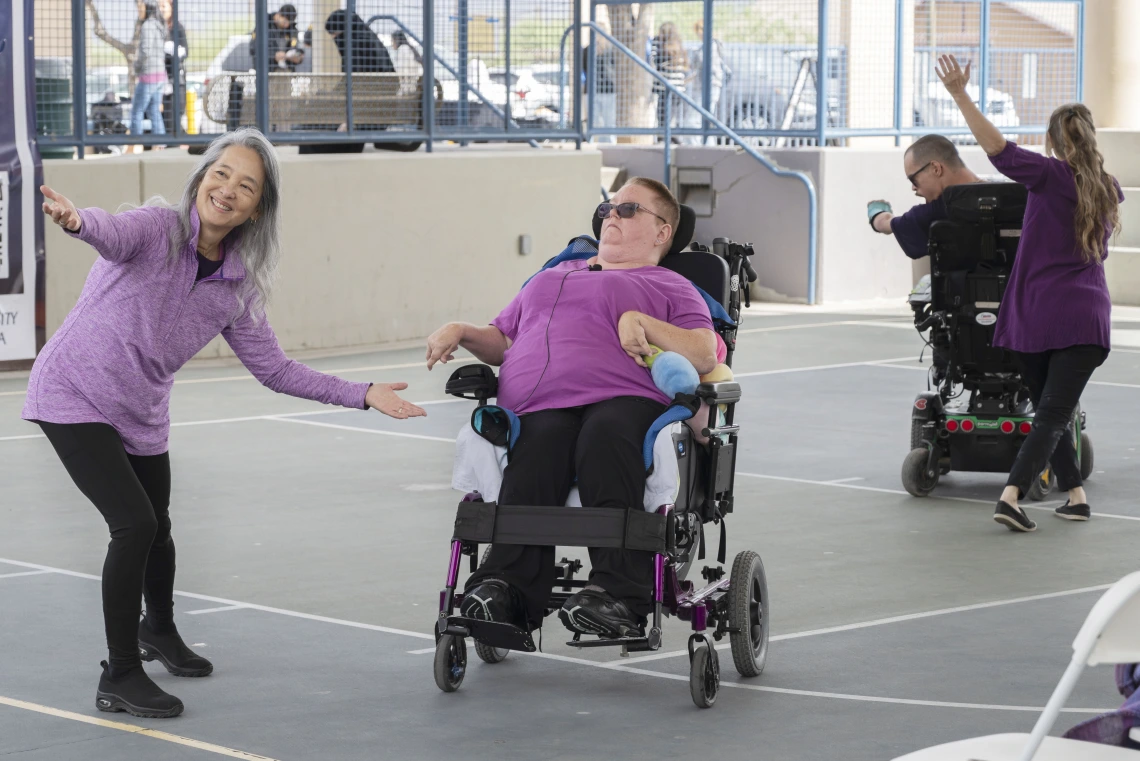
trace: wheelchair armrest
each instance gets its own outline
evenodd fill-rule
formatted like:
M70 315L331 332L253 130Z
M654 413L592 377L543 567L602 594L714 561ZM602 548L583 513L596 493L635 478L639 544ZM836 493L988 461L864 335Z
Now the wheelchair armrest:
M698 386L695 393L700 399L710 405L731 404L738 402L741 398L741 391L739 383L733 382L722 382L718 383L703 383Z
M498 380L492 367L483 364L461 366L454 371L445 386L445 393L461 398L475 400L483 403L489 398L497 396Z

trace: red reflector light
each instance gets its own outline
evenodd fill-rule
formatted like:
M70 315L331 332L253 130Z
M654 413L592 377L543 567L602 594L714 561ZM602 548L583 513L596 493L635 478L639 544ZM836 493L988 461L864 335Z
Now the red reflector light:
M1001 423L1001 431L1006 434L1012 434L1015 428L1014 422L1006 420Z
M966 433L971 432L974 428L974 422L968 419L962 421L961 426L961 430Z
M1021 423L1019 429L1021 434L1028 435L1032 429L1032 424L1027 421Z
M948 432L952 433L957 431L959 427L959 423L955 420L951 419L946 421L945 428Z

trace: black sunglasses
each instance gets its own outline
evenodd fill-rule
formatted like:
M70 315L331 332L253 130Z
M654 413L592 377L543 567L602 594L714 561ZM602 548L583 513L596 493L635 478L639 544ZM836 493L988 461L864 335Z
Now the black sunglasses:
M602 203L597 207L597 216L602 219L608 218L612 211L616 210L619 218L626 219L630 219L639 211L651 214L659 219L665 224L669 224L666 219L635 202L620 203L622 204Z
M932 165L935 162L933 161L928 162L922 167L914 173L906 176L908 180L912 185L916 185L916 177Z

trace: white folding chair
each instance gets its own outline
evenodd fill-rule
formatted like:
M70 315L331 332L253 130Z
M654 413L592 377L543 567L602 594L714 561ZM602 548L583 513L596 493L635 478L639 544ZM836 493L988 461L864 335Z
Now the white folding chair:
M1086 665L1133 663L1140 662L1140 571L1125 577L1109 588L1094 606L1073 642L1073 656L1031 733L990 735L931 747L899 757L898 761L1140 761L1140 751L1111 746L1047 736Z

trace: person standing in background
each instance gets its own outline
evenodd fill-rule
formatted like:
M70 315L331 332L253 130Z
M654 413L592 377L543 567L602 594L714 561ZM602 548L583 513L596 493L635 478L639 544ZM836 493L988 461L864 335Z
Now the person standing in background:
M174 98L179 97L181 105L185 103L186 82L185 62L189 49L185 30L180 21L176 23L174 18L172 0L159 0L159 10L166 32L164 46L164 54L167 82L164 87L162 105L164 126L167 134L176 133L173 122L174 114ZM179 112L184 113L184 104Z

